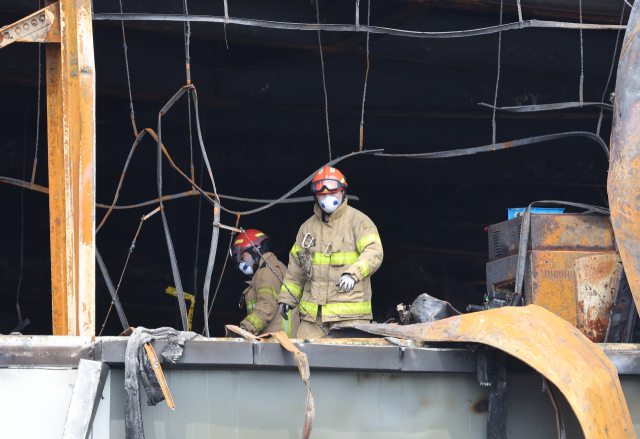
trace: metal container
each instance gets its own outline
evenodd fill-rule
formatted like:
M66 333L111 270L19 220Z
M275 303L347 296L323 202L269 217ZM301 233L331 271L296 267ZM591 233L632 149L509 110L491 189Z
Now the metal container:
M529 244L526 261L523 293L526 304L535 304L545 308L574 325L593 342L604 342L609 322L611 308L622 272L615 246L615 241L611 224L608 218L600 215L578 214L532 214ZM497 291L509 294L514 292L522 217L488 227L490 261L487 265L487 292Z

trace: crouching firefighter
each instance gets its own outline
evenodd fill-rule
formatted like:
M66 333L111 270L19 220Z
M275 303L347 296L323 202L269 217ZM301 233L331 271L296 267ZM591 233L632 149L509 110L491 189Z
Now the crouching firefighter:
M276 300L282 282L277 278L284 279L287 269L269 249L269 237L256 229L250 229L235 238L232 250L239 268L244 274L252 277L251 281L247 282L250 286L243 291L242 298L246 305L247 315L242 321L239 326L255 335L273 332L283 331L292 338L296 336L300 320L298 310L293 308L286 313L287 320L281 317ZM254 245L277 274L277 277L252 246L249 240L250 238Z
M348 205L346 194L347 183L342 173L336 169L327 166L317 172L311 184L311 190L316 196L315 214L302 225L289 256L288 270L281 288L277 299L283 318L298 305L302 319L296 338L313 339L327 337L319 325L326 331L335 324L350 326L370 322L372 318L372 294L370 276L377 271L383 261L383 249L377 228L370 218Z

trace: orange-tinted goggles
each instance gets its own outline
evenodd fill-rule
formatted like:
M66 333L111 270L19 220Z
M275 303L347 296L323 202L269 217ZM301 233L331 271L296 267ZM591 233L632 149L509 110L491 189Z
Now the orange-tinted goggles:
M317 193L321 193L326 191L329 192L334 192L347 187L345 184L339 181L331 179L325 179L321 180L315 181L311 183L311 191Z

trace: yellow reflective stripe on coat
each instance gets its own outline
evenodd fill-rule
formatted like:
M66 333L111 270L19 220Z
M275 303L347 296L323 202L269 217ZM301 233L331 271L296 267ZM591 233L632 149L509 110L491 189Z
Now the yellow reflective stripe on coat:
M354 265L358 267L362 275L363 279L367 277L370 273L369 264L365 261L359 260L361 261L356 261Z
M323 315L353 315L368 314L372 313L372 309L371 302L363 302L359 303L332 303L322 306L322 311Z
M293 283L288 282L284 282L284 285L282 285L280 291L283 292L288 293L287 288L284 286L288 287L289 291L293 294L299 299L302 295L302 287L299 286Z
M357 242L357 248L360 253L370 244L374 242L381 244L381 242L380 237L376 234L370 234L361 239Z
M257 330L259 332L260 332L267 326L265 322L258 317L253 313L251 313L243 320L246 320L252 324Z
M256 305L257 301L253 300L255 301L246 301L247 314L250 314L254 309Z
M346 252L348 253L335 252L330 255L325 257L323 253L313 253L312 265L350 265L355 263L359 257L359 253L355 252Z
M299 311L305 315L311 314L312 316L316 316L318 311L318 305L317 305L313 303L304 301L300 301L300 305L298 305Z
M301 247L294 243L294 244L290 252L294 257L298 258L297 253L299 251L303 250Z
M258 295L263 294L271 296L275 299L277 300L278 292L277 294L276 290L270 287L262 287L258 289L257 293Z
M291 334L291 328L292 324L291 317L291 311L288 311L287 313L288 321L283 318L282 319L282 331L286 333L289 338L290 338Z

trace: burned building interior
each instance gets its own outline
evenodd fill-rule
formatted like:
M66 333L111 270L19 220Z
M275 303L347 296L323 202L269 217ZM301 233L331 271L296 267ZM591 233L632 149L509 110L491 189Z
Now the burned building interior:
M201 130L219 195L274 200L281 196L330 160L359 150L362 120L364 150L383 150L387 154L416 154L492 145L494 111L481 103L502 107L579 102L610 104L624 31L528 28L461 38L416 38L372 33L277 29L192 21L189 42L191 83L197 88ZM404 158L367 154L350 157L336 165L346 176L353 205L371 218L378 227L385 250L384 264L372 279L374 320L380 323L397 316L396 304L412 302L422 292L447 301L459 309L481 302L486 289L485 266L489 259L487 226L507 220L507 208L524 207L538 200L560 200L606 207L608 159L600 144L589 137L572 137L450 158ZM136 129L156 128L159 111L186 82L185 26L182 22L93 20L96 79L96 204L111 205L135 137L131 115L134 110ZM16 301L23 319L30 319L22 334L52 334L51 270L48 195L38 191L2 183L0 221L0 333L10 333L19 323ZM34 184L48 187L45 49L37 44L11 44L0 53L1 126L0 135L0 176L30 182L36 148L38 160ZM143 222L118 292L130 326L181 328L176 297L164 293L174 282L160 214ZM404 30L442 32L482 28L519 21L516 0L480 0L360 0L359 23ZM193 329L199 333L203 330L202 291L213 221L213 207L200 196L186 196L163 203L185 292L196 295ZM495 143L568 132L596 133L609 145L613 112L591 104L550 111L495 113ZM229 16L254 19L301 23L354 23L355 0L228 1ZM205 191L213 191L200 151L194 112L185 94L162 119L162 139L175 164L188 175L192 173ZM522 1L524 19L625 25L630 9L623 0ZM157 207L153 205L113 211L96 236L96 245L113 280L117 285L142 217ZM283 203L238 219L241 227L260 229L270 236L273 252L285 262L301 223L312 214L313 202ZM124 178L117 206L131 205L156 199L156 142L148 135L138 144ZM245 313L237 307L246 280L229 259L210 315L211 335L224 335L224 324L238 324ZM184 14L185 1L94 0L94 13ZM44 6L33 0L0 0L3 25L12 23ZM100 331L112 301L101 273L96 273L96 333ZM193 189L163 158L164 194L177 194ZM225 1L188 3L189 15L225 16ZM230 232L220 231L211 298L222 273ZM245 211L261 206L255 203L223 199L224 208ZM123 331L113 311L101 334L116 335ZM222 211L221 223L234 226L237 216ZM108 209L96 205L96 227ZM293 197L311 196L307 184ZM126 35L127 65L123 48L123 28Z

